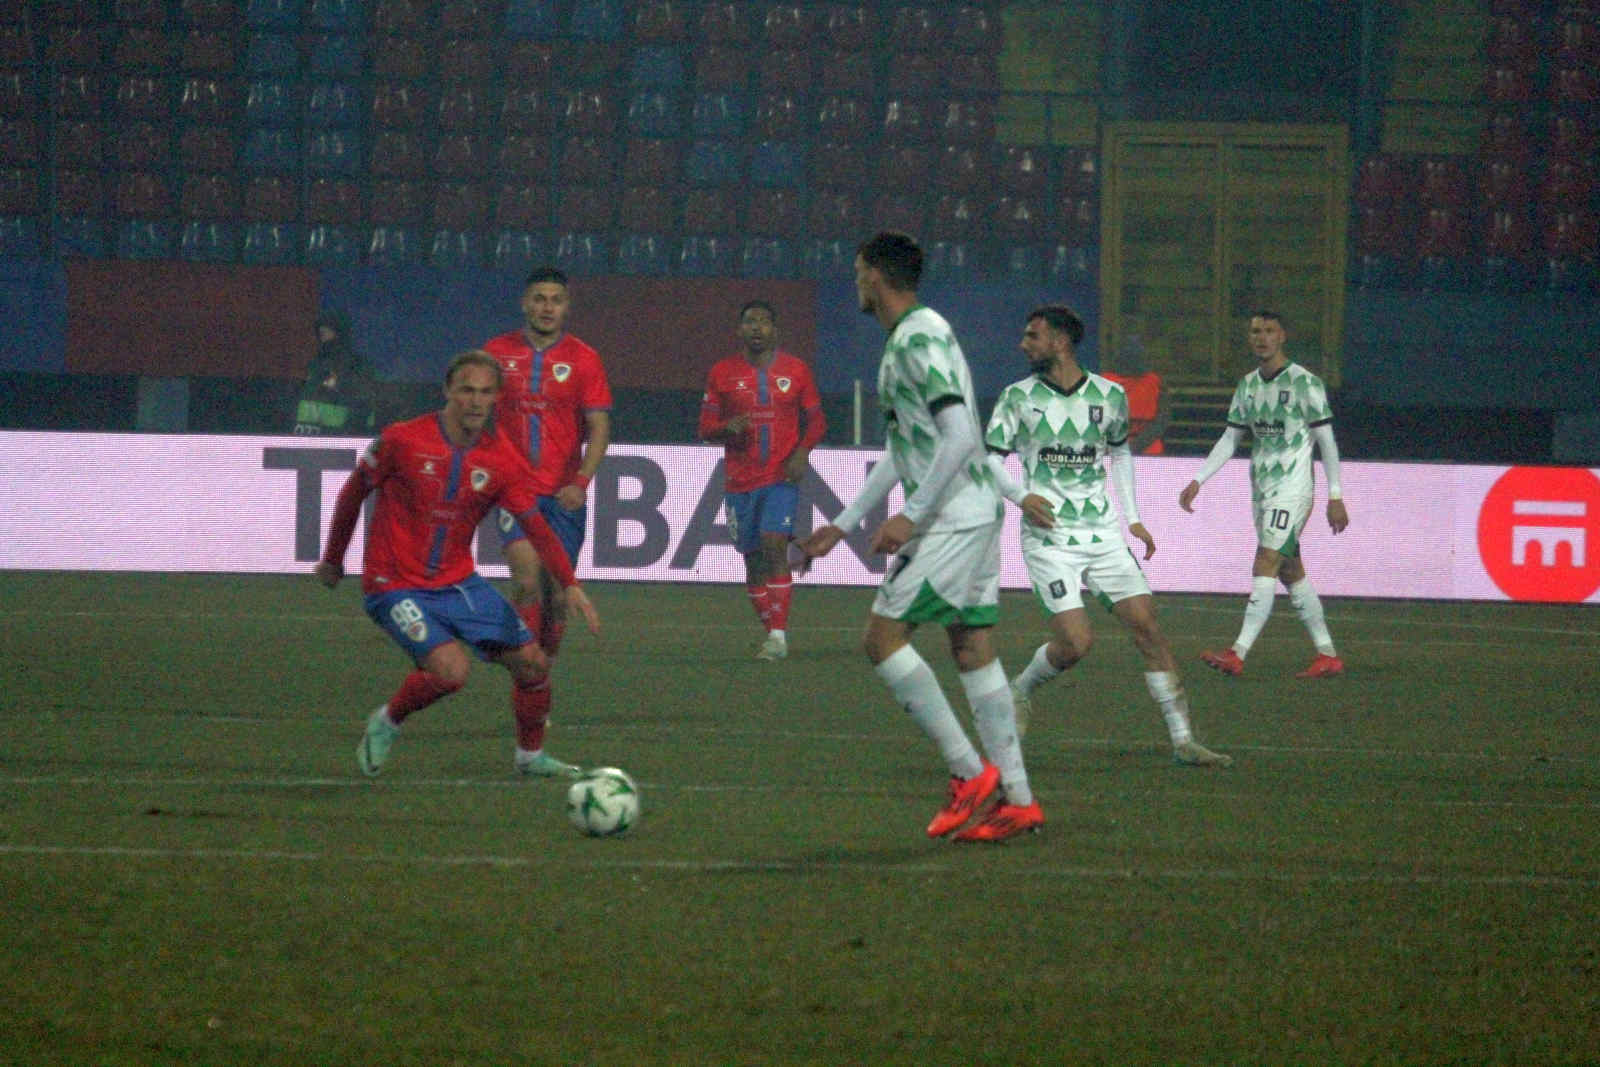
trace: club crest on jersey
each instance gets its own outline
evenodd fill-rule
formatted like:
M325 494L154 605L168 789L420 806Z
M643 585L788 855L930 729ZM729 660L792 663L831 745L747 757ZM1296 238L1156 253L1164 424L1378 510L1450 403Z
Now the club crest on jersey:
M470 473L470 484L475 491L482 492L489 483L491 477L489 472L480 468L473 468Z
M1099 405L1089 405L1088 410L1089 421L1093 424L1100 424L1103 420L1103 406Z
M422 462L421 473L425 475L433 475L437 473L434 461L430 459L427 459Z
M787 377L777 377L773 380L779 391L786 393L790 390L793 381Z
M562 363L554 363L551 368L552 376L557 383L563 383L571 376L572 368L570 364Z
M1290 399L1290 393L1288 389L1279 390L1278 399L1279 406L1287 406Z

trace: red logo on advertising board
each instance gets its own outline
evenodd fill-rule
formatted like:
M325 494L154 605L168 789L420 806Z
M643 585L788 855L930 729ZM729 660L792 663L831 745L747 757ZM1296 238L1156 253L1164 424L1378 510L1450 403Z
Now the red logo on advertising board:
M1486 494L1478 518L1477 530L1479 555L1488 574L1505 595L1515 600L1563 602L1583 602L1600 587L1600 479L1586 469L1516 467L1503 474Z

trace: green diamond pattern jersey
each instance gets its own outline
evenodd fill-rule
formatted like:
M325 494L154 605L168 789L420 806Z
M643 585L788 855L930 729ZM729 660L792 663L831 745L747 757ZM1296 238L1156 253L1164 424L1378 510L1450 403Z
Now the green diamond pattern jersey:
M1282 495L1309 496L1313 493L1312 439L1310 428L1333 421L1325 387L1320 378L1292 361L1268 380L1257 370L1245 376L1235 390L1227 418L1229 425L1248 429L1252 434L1251 471L1252 495L1255 500Z

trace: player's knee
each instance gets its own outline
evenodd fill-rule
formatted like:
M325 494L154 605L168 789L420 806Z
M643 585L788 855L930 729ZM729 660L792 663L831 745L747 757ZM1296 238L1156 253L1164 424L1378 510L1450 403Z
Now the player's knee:
M440 691L442 696L458 692L466 683L470 665L464 658L458 662L453 660L430 666L426 672L434 687Z
M1072 666L1087 656L1094 644L1093 631L1074 631L1059 636L1051 643L1047 656L1055 667L1065 669Z

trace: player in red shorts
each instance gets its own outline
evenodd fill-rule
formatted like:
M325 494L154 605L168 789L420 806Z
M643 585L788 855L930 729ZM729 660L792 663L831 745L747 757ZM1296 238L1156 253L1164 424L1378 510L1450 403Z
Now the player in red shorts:
M810 452L827 430L813 374L805 362L778 347L775 311L766 301L754 300L741 307L738 329L743 351L712 366L700 410L698 433L704 441L724 444L725 499L727 523L735 545L745 560L747 594L768 634L756 657L763 660L780 660L787 655L786 633L792 581L786 558L798 501L798 485L807 468Z
M466 646L482 659L502 664L512 674L514 708L536 702L549 666L546 657L512 606L475 571L470 544L481 520L497 504L513 515L559 588L558 598L581 613L593 632L598 632L599 616L578 583L568 555L539 513L533 472L506 439L489 424L501 379L498 362L480 350L459 353L446 371L444 410L387 427L366 451L337 498L324 552L313 573L326 587L335 587L344 575L343 559L368 494L377 494L367 533L362 582L367 613L417 664L390 700L371 714L357 755L360 768L370 777L380 772L406 717L464 686L470 667Z
M502 366L503 386L494 414L497 430L508 437L534 469L540 511L576 565L585 536L588 485L602 461L610 440L611 391L602 362L593 348L564 331L571 297L566 274L553 268L539 268L528 276L520 301L525 327L490 339L482 347ZM517 524L503 511L499 521L505 557L511 572L512 602L548 658L554 659L565 632L566 612L556 584ZM576 777L580 769L543 751L552 698L548 677L537 690L537 698L516 706L517 749L514 764L521 774Z

